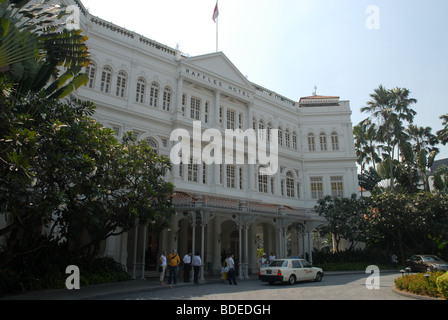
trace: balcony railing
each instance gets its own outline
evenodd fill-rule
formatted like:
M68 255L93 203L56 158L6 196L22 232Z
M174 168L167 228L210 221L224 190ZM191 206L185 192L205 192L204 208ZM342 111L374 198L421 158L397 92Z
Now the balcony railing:
M308 216L305 210L285 206L254 201L248 201L228 198L209 195L195 195L185 192L177 191L173 199L174 208L189 210L219 209L227 211L232 211L236 213L242 212L249 213L282 216L308 217Z

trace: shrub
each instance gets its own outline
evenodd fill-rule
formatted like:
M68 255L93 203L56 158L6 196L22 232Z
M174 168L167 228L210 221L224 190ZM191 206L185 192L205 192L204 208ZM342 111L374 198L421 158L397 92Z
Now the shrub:
M437 287L439 291L445 299L448 299L448 272L446 272L446 273L438 278L437 279L436 281Z
M439 277L443 275L443 271L439 271L430 273L430 277L426 278L424 273L405 275L396 279L395 280L395 287L399 290L419 295L423 295L437 298L441 297L441 293L438 288L436 282Z

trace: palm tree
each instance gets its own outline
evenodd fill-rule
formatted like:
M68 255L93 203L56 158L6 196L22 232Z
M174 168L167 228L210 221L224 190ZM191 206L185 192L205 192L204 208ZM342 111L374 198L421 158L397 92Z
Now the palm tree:
M448 113L439 117L441 118L439 119L443 120L442 126L443 124L444 126L444 128L443 129L436 132L438 138L441 144L446 145L448 142Z
M395 152L400 143L408 138L404 132L403 120L412 123L416 112L409 107L412 104L417 102L417 99L409 98L410 90L403 88L386 89L382 84L370 95L371 100L367 102L367 106L360 109L363 112L370 113L370 123L377 123L377 130L376 141L384 143L383 149L386 152L385 157L389 162L389 173L391 190L394 188L394 163L395 157L399 158L399 154Z
M368 118L367 120L362 121L356 126L354 127L353 131L355 138L355 148L358 159L358 162L361 166L364 171L365 168L365 164L368 164L375 168L377 162L382 161L376 151L375 141L376 133L376 125L371 123Z
M89 64L89 55L85 42L87 38L81 34L81 30L69 30L65 28L65 22L60 22L62 17L67 14L65 7L59 5L51 4L49 0L45 0L41 3L32 5L30 0L0 0L0 76L0 84L3 88L14 85L16 92L20 95L26 94L31 91L36 92L44 91L48 97L59 99L67 95L88 81L87 75L81 73L82 68Z

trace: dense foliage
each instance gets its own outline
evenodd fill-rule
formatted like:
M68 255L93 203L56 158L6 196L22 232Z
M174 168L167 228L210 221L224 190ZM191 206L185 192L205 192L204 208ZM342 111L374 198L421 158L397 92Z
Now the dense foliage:
M358 198L354 196L350 198L338 199L327 197L319 201L316 210L329 221L322 231L331 233L338 244L338 239L348 240L351 244L350 249L354 248L357 243L361 241L365 243L367 249L382 250L384 254L397 253L402 264L410 255L419 253L434 254L444 257L448 254L448 195L424 191L414 194L408 194L391 191L386 191L368 198ZM342 249L337 246L335 251Z
M443 279L447 278L448 273L444 273L441 271L428 273L429 277L426 277L424 273L410 274L403 275L402 277L397 278L394 282L397 289L402 291L407 292L414 294L427 296L437 298L442 298L440 297L448 298L445 291L444 293L440 288L439 283L442 283Z
M88 81L86 75L79 71L90 62L84 38L79 31L65 30L57 20L65 14L65 8L45 2L37 5L26 6L30 1L12 1L0 0L0 246L0 290L40 288L57 285L67 266L74 264L81 267L81 282L95 283L101 280L124 278L121 271L106 276L96 266L101 243L109 237L122 234L137 225L152 223L161 230L167 227L174 212L172 205L173 185L164 179L171 166L170 161L154 152L145 141L136 142L128 132L120 141L111 129L105 128L91 118L95 108L92 103L74 99L68 94ZM116 268L107 263L106 273Z

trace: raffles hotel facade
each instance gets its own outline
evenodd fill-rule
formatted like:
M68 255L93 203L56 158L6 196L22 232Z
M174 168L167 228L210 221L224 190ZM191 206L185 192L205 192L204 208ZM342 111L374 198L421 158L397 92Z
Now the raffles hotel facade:
M168 156L176 141L170 141L171 132L180 128L192 132L194 123L200 121L202 130L217 129L223 133L227 129L253 129L270 135L270 129L278 129L278 171L273 175L267 176L259 173L260 164L237 164L207 165L194 160L189 164L174 165L167 178L177 187L174 202L176 211L171 228L160 233L153 232L151 225L137 228L120 236L109 238L104 245L103 253L122 263L136 279L157 270L157 258L162 251L176 249L182 257L189 249L200 252L204 265L202 277L220 272L222 254L233 252L239 263L240 278L258 271L257 249L263 248L266 253L275 252L277 257L303 256L312 261L313 232L326 221L313 211L317 200L327 195L346 197L358 192L357 172L349 102L333 96L310 96L294 101L247 80L222 52L188 57L176 50L90 14L79 0L64 0L63 4L74 5L79 9L80 27L89 38L87 42L92 62L86 71L90 78L89 83L75 92L78 98L92 101L98 106L94 118L105 126L113 129L118 136L130 131L137 139L146 140L159 154Z

